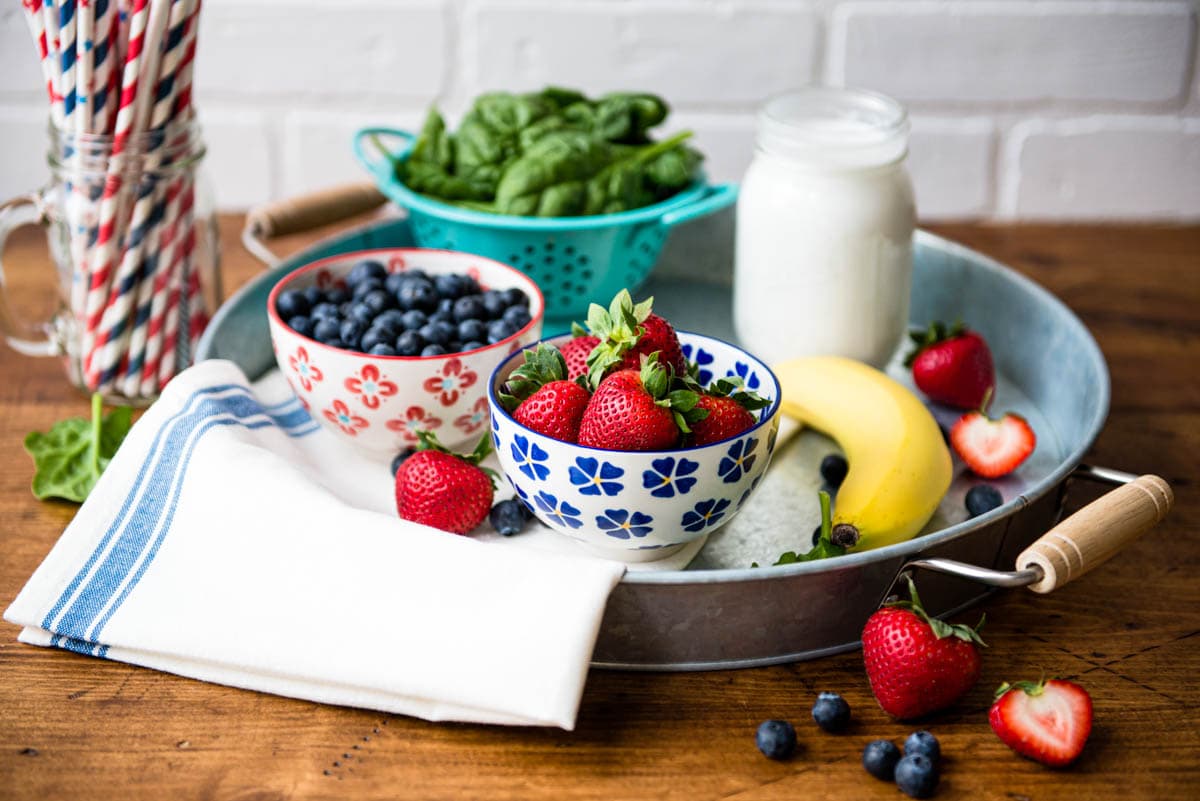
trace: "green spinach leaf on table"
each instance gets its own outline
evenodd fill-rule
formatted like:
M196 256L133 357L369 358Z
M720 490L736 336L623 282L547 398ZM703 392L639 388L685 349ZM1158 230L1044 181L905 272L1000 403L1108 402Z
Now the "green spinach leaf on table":
M33 432L26 436L24 446L34 459L35 473L32 484L33 494L39 499L54 497L80 502L86 498L109 463L131 427L133 409L120 406L102 417L102 403L100 394L92 397L92 419L72 418L58 422L47 433Z

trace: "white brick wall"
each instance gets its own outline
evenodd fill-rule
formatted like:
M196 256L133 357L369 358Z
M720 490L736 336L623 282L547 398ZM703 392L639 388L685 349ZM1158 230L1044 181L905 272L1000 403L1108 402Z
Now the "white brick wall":
M766 96L809 82L863 86L894 94L911 108L913 124L910 163L922 218L1200 220L1200 63L1197 58L1198 0L341 0L205 0L195 90L210 153L207 163L222 208L239 208L363 176L350 151L349 137L358 126L377 124L414 128L435 98L454 121L477 92L494 88L524 89L555 83L597 92L626 87L661 92L673 103L672 129L692 128L714 180L739 180L753 151L754 110ZM43 181L44 99L35 53L17 3L5 3L0 14L0 193L8 197Z

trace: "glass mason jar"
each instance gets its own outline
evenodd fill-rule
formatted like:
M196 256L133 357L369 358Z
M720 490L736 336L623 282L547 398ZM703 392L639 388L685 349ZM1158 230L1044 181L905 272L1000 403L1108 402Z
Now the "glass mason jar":
M32 326L14 315L6 295L0 291L0 326L10 346L26 355L63 357L69 381L86 392L100 392L111 402L143 406L153 400L172 377L191 363L198 339L222 296L218 259L217 225L211 191L199 167L206 152L197 123L192 119L123 139L49 127L48 160L52 179L45 188L0 204L0 258L7 235L19 225L39 223L47 228L50 252L57 271L59 308L50 321Z
M741 343L769 364L804 355L836 354L881 367L887 363L905 335L910 299L915 208L910 180L905 167L909 128L905 108L888 97L867 91L814 87L770 99L759 113L755 154L742 183L736 215L734 324Z

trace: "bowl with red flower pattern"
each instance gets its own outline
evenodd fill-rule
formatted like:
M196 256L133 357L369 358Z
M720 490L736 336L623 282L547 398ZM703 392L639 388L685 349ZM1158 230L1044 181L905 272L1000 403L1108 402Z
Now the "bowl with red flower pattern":
M311 415L331 433L383 459L417 443L417 430L433 431L447 447L474 443L488 428L487 380L497 363L541 337L545 301L536 284L521 272L494 260L461 252L415 248L390 248L347 253L304 265L281 279L268 298L269 329L277 365ZM478 336L464 342L462 334Z

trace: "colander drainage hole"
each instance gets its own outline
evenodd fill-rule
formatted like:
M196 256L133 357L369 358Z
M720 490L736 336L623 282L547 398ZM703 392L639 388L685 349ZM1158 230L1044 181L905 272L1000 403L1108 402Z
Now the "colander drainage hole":
M526 254L533 254L535 251L535 247L532 245L527 245L524 250Z
M575 251L574 246L569 245L564 248L564 253L568 256L574 255Z

